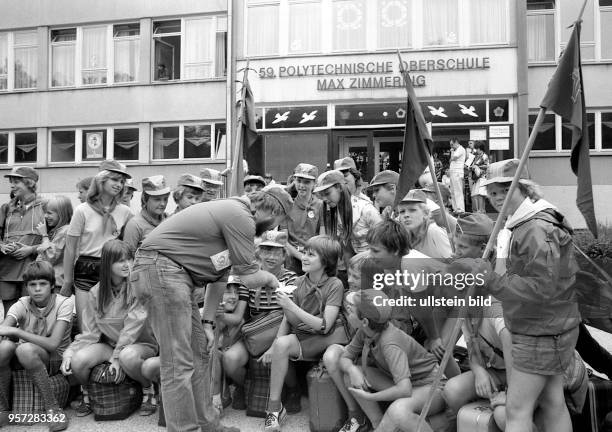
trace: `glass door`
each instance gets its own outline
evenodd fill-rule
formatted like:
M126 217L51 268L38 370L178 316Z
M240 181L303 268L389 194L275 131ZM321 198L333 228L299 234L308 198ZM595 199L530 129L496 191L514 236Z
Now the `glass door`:
M368 176L368 164L369 160L368 143L370 139L370 135L365 134L361 135L352 135L338 136L338 146L339 154L338 158L342 158L348 156L354 160L358 171L360 171L364 179L368 179L372 176Z

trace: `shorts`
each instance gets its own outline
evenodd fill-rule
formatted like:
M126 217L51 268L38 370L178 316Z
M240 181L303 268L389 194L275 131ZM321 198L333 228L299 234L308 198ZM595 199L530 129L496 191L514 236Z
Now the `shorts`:
M428 386L434 383L436 375L438 374L439 369L439 365L438 364L430 373L427 377L421 378L417 380L412 380L411 378L411 383L413 388L419 387ZM438 388L438 390L442 390L448 380L445 375L442 375Z
M299 356L289 358L294 361L319 359L321 356L330 345L335 344L346 345L349 341L349 336L346 327L338 323L335 328L326 335L318 334L307 335L303 333L296 334L299 344Z
M552 336L532 336L512 333L512 349L513 367L523 372L527 373L550 376L555 375L563 375L566 369L571 366L574 359L574 351L578 336L578 327L561 334Z
M90 291L90 289L100 281L100 258L87 256L80 256L77 260L74 267L74 275L73 284L75 288L84 291Z

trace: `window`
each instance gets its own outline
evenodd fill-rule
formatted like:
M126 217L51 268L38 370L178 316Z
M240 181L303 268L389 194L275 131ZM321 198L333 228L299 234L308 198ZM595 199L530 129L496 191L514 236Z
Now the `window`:
M74 130L68 130L64 131L51 131L51 155L50 162L71 162L75 161L75 141L76 135Z
M508 11L508 3L504 0L469 0L470 9L468 14L471 18L470 28L470 40L472 44L481 44L504 43L508 40L507 33L507 25L508 19L507 15Z
M601 113L601 149L607 149L612 150L612 112L608 112L604 113ZM0 150L1 153L1 147Z
M8 87L8 33L0 33L0 90L6 90Z
M38 65L38 35L36 30L29 30L25 31L20 31L0 33L0 90L29 89L36 88L37 83Z
M298 1L289 3L289 38L288 49L290 53L316 52L321 50L321 4L320 0L314 1Z
M408 48L412 46L412 30L411 21L413 16L412 9L413 0L379 0L377 13L378 39L378 48Z
M527 28L528 62L542 62L555 60L555 6L554 1L527 1Z
M153 76L155 81L165 81L183 79L202 79L223 76L226 72L226 62L225 57L226 49L227 19L223 17L204 17L189 19L154 22L153 31L155 58L154 71Z
M74 86L75 82L75 64L76 42L76 28L68 29L52 30L51 35L51 52L52 60L51 83L52 87Z
M247 16L248 23L247 40L247 51L250 56L257 56L278 54L279 28L279 5L276 1L272 4L251 4L259 2L249 1Z
M581 60L595 60L595 30L594 7L593 2L587 1L582 19L581 34ZM560 13L561 39L561 50L564 49L571 35L571 29L569 28L574 22L578 16L584 2L576 1L565 1L561 3Z
M131 24L113 25L113 32L114 56L114 82L116 83L137 81L137 76L139 68L140 52L140 27L138 23Z
M447 45L457 45L459 41L458 36L459 31L458 20L459 13L458 6L458 0L428 0L423 2L424 26L424 46Z
M0 164L7 164L8 162L8 144L9 142L8 137L9 137L8 133L0 133Z
M35 163L37 159L37 132L20 132L15 134L15 147L14 158L16 164L25 163Z
M600 11L601 45L601 58L609 60L612 59L612 0L599 0Z
M533 146L533 150L549 150L553 151L556 150L556 116L553 114L546 114L538 135L537 136ZM529 116L529 131L530 135L536 120L537 116L534 114Z
M103 160L106 156L106 143L107 133L106 129L97 129L93 130L82 130L81 150L82 160L84 161Z
M206 124L189 124L187 125L159 126L153 128L153 159L175 159L179 160L188 159L195 159L212 158L211 136L213 136L212 125Z
M120 129L118 128L114 130L113 155L115 160L138 160L139 154L139 128L132 128Z
M562 123L562 150L571 150L572 138L572 127L564 121ZM595 113L587 113L587 124L589 140L589 149L595 149Z
M366 8L364 0L334 0L332 17L333 23L333 47L336 51L366 49Z
M83 40L82 45L82 85L94 85L105 84L107 80L106 35L107 30L106 27L90 27L83 28L82 35Z
M560 117L553 114L547 114L541 129L534 144L533 150L544 150L556 152L567 152L571 150L572 138L572 127ZM587 131L589 142L589 147L592 154L606 150L612 150L612 112L606 112L595 111L591 112L587 112ZM535 113L529 116L529 131L530 133L537 116Z

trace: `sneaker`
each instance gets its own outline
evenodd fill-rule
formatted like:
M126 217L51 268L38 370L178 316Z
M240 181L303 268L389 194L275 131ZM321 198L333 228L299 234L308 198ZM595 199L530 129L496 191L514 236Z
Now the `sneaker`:
M360 424L353 416L346 421L342 427L339 432L368 432L370 429L367 420L364 420L364 424Z
M236 410L244 410L247 408L245 400L245 397L244 386L236 386L232 398L232 408Z
M147 394L144 399L141 405L139 413L140 416L147 416L151 415L155 413L157 409L157 403L155 399L155 394Z
M55 432L62 431L68 428L69 421L67 416L61 408L57 408L55 409L51 409L47 410L47 418L52 420L48 424L48 428L49 432Z
M285 405L286 410L288 414L295 414L301 412L301 394L299 390L293 390L288 394L287 399Z
M80 404L74 408L76 412L76 416L79 417L84 417L89 415L93 412L89 403L85 403L82 399L80 403Z
M281 432L281 425L284 421L287 414L285 408L281 406L281 410L278 412L267 412L266 415L264 425L264 432Z

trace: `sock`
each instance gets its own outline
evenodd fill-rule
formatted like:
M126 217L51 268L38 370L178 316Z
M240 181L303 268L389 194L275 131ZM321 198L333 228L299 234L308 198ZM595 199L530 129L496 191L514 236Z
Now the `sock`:
M9 402L8 403L9 398L11 381L11 376L12 372L9 366L0 367L0 411L10 411Z
M41 395L45 409L60 409L51 386L50 381L46 368L42 364L33 369L27 369L26 372L33 383L38 389Z
M350 418L354 418L359 424L363 424L365 421L365 416L363 412L361 411L349 411L348 416L349 420Z
M86 390L85 386L81 386L81 389L83 397L83 401L85 404L89 404L90 403L87 390Z
M143 386L143 402L147 401L148 397L151 396L152 402L154 405L155 403L154 394L155 396L154 390L152 385L149 385L151 386L144 388Z
M279 400L274 400L270 399L268 402L267 411L270 412L278 412L281 410L282 406L281 401Z

